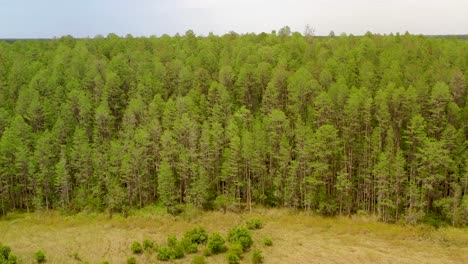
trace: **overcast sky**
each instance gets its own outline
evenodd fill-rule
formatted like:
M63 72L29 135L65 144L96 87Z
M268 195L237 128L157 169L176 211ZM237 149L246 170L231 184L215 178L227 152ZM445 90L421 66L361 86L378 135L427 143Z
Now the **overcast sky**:
M370 31L374 33L408 32L416 34L468 34L468 0L256 0L77 0L0 0L0 38L45 38L69 35L76 37L93 37L99 34L115 33L119 35L131 34L135 36L143 36L182 33L191 28L198 35L206 35L210 32L222 34L232 31L240 33L255 32L270 32L288 24L293 31L302 32L307 24L314 28L317 35L326 35L332 30L337 34L344 32L358 35Z

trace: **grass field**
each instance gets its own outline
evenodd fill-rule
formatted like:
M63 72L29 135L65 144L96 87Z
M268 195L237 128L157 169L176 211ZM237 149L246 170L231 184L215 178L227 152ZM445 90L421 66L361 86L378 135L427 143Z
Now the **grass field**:
M251 254L254 249L261 249L265 258L265 263L468 263L468 229L460 229L447 227L436 229L426 226L407 226L380 223L369 217L339 218L326 218L278 209L257 209L251 214L244 214L213 212L202 213L194 211L181 216L175 217L163 213L157 208L146 208L132 213L129 217L114 216L111 220L107 215L100 214L64 216L56 212L25 214L13 214L0 220L0 242L9 245L22 263L34 263L33 253L40 249L45 252L49 263L99 263L104 260L114 263L126 263L127 258L132 255L129 248L134 240L152 239L157 243L165 243L167 236L173 234L181 237L184 232L195 226L203 226L209 232L219 231L225 236L229 228L242 223L253 217L262 219L264 224L262 229L253 231L254 244L251 250L245 254L242 263L251 263ZM157 263L156 254L136 256L138 263ZM224 254L206 258L209 263L226 263ZM270 237L273 242L273 247L266 247L260 242L266 237ZM174 263L189 263L194 255L189 255Z

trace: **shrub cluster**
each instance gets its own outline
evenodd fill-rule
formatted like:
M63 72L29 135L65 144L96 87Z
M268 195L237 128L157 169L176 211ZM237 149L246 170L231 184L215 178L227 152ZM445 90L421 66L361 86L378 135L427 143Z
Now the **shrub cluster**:
M237 243L233 243L229 248L228 252L226 256L226 259L229 264L235 264L239 263L242 257L243 252L243 248L241 244Z
M252 230L255 229L261 229L263 226L262 220L254 218L256 219L252 219L246 222L247 228Z
M213 233L209 238L207 242L207 246L204 253L205 253L206 256L209 256L213 254L217 254L222 253L226 250L225 243L225 239L218 233Z
M0 264L15 264L17 263L17 259L15 255L11 253L11 249L9 246L3 245L0 242Z
M205 244L208 240L208 233L202 227L198 227L188 231L184 234L184 238L188 239L191 243L201 244Z
M244 251L249 248L250 248L253 243L253 241L250 232L247 228L240 226L236 226L229 231L228 237L228 241L232 243L239 243Z

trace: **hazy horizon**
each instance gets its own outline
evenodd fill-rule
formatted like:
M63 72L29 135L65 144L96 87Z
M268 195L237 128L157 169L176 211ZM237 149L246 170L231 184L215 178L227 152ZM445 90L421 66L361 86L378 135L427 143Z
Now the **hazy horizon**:
M211 32L219 36L232 31L242 34L251 33L271 32L287 25L295 32L303 32L306 24L315 29L316 35L327 35L332 30L338 35L342 33L361 35L368 31L379 34L402 33L407 31L413 34L436 35L460 35L468 33L468 17L465 12L468 8L468 1L458 0L437 1L431 0L427 1L417 0L410 1L398 0L390 2L379 0L357 0L353 1L333 0L328 1L322 0L307 1L303 0L291 0L286 4L278 0L258 0L254 1L242 0L227 0L223 1L207 0L182 0L178 1L162 0L158 1L142 0L129 1L123 0L103 0L99 1L85 0L78 2L71 2L55 0L37 1L24 0L10 1L0 0L0 23L5 26L0 29L0 38L5 39L28 38L51 38L69 35L79 38L115 33L120 36L130 34L136 37L140 36L184 34L188 30L192 30L198 35L207 35Z

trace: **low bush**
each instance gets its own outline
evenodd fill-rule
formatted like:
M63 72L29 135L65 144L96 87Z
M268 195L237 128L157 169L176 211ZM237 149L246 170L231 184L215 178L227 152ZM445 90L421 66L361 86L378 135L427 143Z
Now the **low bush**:
M134 254L138 254L142 253L143 249L141 244L139 242L135 241L131 246L131 250Z
M34 257L37 263L42 263L46 262L46 258L45 253L41 250L40 250L35 253Z
M0 244L0 264L16 264L17 262L17 257L13 254L11 252L11 248L8 246Z
M273 244L272 240L269 238L264 238L263 240L263 244L266 246L272 246Z
M198 244L196 243L192 243L192 241L188 238L184 237L181 242L184 248L186 253L190 254L191 253L196 253L198 250Z
M208 233L202 227L198 227L188 231L184 234L184 239L186 239L190 240L191 243L201 244L205 244L208 240Z
M101 264L110 264L110 262L106 260L105 260L101 262L99 263Z
M158 260L163 261L168 261L175 257L173 257L173 251L170 247L164 246L160 246L162 247L159 247L157 256Z
M252 230L255 229L261 229L263 226L263 224L261 220L259 219L252 219L246 222L247 228Z
M178 259L183 258L185 256L185 252L184 248L182 244L178 244L174 246L172 250L173 256L173 258Z
M228 241L232 243L239 243L242 247L244 251L249 248L250 248L253 243L253 241L250 232L247 228L240 226L236 226L229 231L228 237Z
M174 235L170 235L169 237L168 235L167 241L167 245L172 248L173 248L178 244L177 237Z
M127 264L136 264L137 262L135 257L129 257L127 260Z
M0 260L8 260L8 258L11 252L11 248L8 246L0 244Z
M154 242L152 240L146 239L143 242L143 249L146 251L150 251L154 249Z
M8 257L8 264L17 264L17 259L16 255L10 253L10 255Z
M226 259L228 264L236 264L240 263L240 259L235 253L229 252L226 255Z
M242 258L243 250L243 246L238 243L234 243L230 245L228 252L229 253L237 255L239 258L240 259Z
M191 264L207 264L207 263L204 256L195 256L192 260Z
M225 243L225 239L218 233L214 233L209 237L205 251L205 255L209 256L209 255L222 253L223 252L226 250Z
M253 252L252 259L252 263L254 264L258 264L263 263L264 258L263 257L262 252L260 250L256 250Z

